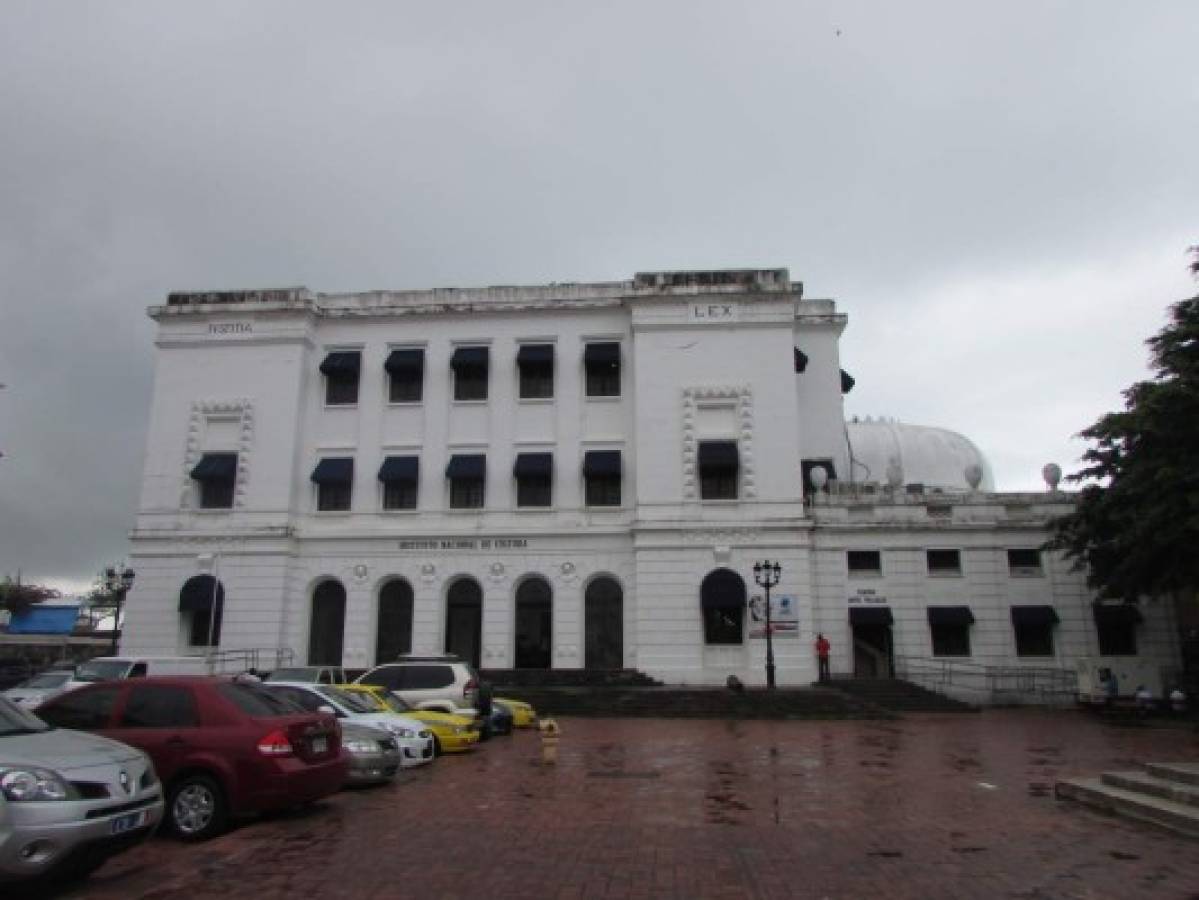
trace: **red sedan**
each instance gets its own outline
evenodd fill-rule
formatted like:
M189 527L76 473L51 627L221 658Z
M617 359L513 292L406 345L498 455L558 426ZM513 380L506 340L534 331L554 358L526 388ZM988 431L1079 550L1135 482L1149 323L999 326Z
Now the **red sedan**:
M216 678L153 678L93 684L50 700L36 709L36 715L53 726L97 733L141 749L150 756L166 792L165 823L184 840L204 840L222 831L231 815L290 807L309 803L338 791L345 780L349 761L342 750L340 729L333 716L303 712L256 684Z

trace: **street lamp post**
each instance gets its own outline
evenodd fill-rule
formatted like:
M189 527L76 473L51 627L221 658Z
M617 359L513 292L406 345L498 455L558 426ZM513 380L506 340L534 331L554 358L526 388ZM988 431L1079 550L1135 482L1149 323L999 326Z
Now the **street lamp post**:
M779 563L768 560L753 564L754 581L765 590L766 620L765 624L766 644L766 670L767 688L773 690L776 686L774 656L773 652L771 606L770 592L772 587L777 586L780 580L782 567Z
M123 602L127 593L132 587L135 577L135 572L130 568L124 567L119 570L115 567L110 567L105 570L105 588L116 597L116 607L113 622L111 649L110 655L116 655L118 651L118 644L121 613Z

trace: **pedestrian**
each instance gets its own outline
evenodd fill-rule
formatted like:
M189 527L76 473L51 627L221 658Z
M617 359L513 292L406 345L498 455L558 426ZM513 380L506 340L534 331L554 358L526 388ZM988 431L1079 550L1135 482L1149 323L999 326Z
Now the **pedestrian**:
M825 683L829 681L831 677L830 672L829 657L831 646L829 642L822 633L818 633L815 645L816 652L818 660L818 678L820 683Z
M1148 687L1143 684L1138 686L1134 695L1137 710L1142 714L1146 714L1152 710L1154 703L1152 694Z

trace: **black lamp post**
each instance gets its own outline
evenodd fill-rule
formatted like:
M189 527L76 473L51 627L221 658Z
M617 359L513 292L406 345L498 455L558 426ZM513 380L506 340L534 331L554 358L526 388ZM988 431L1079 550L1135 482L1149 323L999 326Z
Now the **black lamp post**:
M771 607L770 592L772 587L777 586L780 580L782 567L779 563L766 560L753 565L754 581L765 590L766 621L765 625L766 641L766 666L767 688L772 690L776 687L774 655L773 653Z
M126 566L122 570L112 567L105 569L105 588L116 597L116 606L113 623L111 650L111 655L116 655L118 651L118 643L121 609L126 594L133 584L135 577L134 571Z

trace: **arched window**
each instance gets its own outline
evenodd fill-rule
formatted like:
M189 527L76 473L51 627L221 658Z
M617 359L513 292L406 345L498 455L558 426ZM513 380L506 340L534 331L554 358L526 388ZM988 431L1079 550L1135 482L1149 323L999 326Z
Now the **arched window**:
M396 578L385 583L379 593L377 624L376 664L394 660L401 654L411 652L411 644L413 613L413 589L407 581Z
M588 585L585 594L585 667L589 669L623 669L623 594L620 584L614 579L606 576L597 578Z
M704 579L701 586L701 607L703 616L705 644L742 644L744 636L744 620L746 604L746 588L743 579L732 570L722 568L710 572Z
M552 591L548 582L538 576L522 581L516 591L515 608L515 668L550 668L552 664Z
M459 656L478 668L480 664L482 636L482 590L478 583L470 578L461 578L451 583L447 595L446 626L446 652Z
M186 625L189 636L189 645L213 647L219 645L224 597L224 588L222 583L209 574L202 574L191 577L184 583L179 596L179 612L187 618Z
M341 666L342 662L346 595L344 586L337 580L326 580L318 585L313 595L309 641L308 664Z

